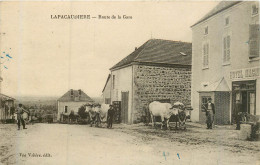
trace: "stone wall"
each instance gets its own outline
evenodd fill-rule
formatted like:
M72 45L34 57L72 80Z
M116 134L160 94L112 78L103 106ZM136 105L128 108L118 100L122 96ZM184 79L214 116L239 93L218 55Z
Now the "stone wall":
M186 105L191 103L191 66L183 67L168 67L154 66L136 65L134 68L134 90L133 121L135 122L139 122L142 120L142 116L146 115L146 112L148 108L149 103L155 100L161 100L170 99L170 102L173 103L178 101L182 102Z

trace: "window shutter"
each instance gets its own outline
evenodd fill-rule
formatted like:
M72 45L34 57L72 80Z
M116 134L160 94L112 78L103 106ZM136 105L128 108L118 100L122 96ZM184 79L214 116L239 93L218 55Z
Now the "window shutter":
M227 48L226 56L226 60L229 61L230 59L230 36L227 36L227 46L226 50Z
M204 67L208 66L208 62L209 50L209 45L210 44L206 43L204 44L203 45L203 65Z
M226 46L227 44L226 43L227 41L225 36L224 38L224 55L223 60L225 63L227 59L226 48L227 50Z
M259 24L252 24L254 25L249 25L249 58L252 58L259 57Z
M205 61L206 62L205 56L206 58L206 46L207 45L203 44L203 66L207 66L206 65Z
M206 48L207 52L206 57L207 61L206 59L206 64L208 67L209 59L209 44L206 44Z

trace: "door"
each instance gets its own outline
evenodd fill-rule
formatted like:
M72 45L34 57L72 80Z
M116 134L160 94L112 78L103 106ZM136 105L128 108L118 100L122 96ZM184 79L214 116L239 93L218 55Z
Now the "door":
M115 111L114 119L115 123L121 123L122 119L121 121L121 101L113 101L113 107Z
M247 91L243 91L241 92L242 94L242 112L246 112L244 113L248 112L247 106L248 108L248 104L247 97L248 99L247 95Z
M248 101L249 99L248 104L249 104L248 107L248 113L252 114L250 115L255 115L256 114L255 107L255 99L256 95L255 97L255 92L251 91L249 92L248 93Z
M122 123L126 123L127 125L128 121L128 108L129 96L129 92L121 92L121 113Z
M199 117L199 122L201 123L205 123L206 121L206 115L205 106L208 102L208 99L211 98L212 98L212 97L206 94L202 95L204 94L199 94L203 96L200 96L200 101L199 106L200 104Z

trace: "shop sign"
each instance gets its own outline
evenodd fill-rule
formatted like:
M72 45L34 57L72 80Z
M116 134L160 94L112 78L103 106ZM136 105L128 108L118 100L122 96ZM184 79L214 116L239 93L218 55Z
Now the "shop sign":
M236 70L230 72L230 78L231 80L236 79L248 79L255 78L259 77L260 73L260 67L255 67L257 68L248 68L244 69Z

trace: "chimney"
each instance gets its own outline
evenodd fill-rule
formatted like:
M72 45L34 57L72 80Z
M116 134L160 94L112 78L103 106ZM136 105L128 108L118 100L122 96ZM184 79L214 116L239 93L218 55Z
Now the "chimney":
M77 97L78 101L82 98L81 97L82 92L80 88L78 91L78 99Z
M71 98L73 95L73 89L71 89L70 92Z
M139 48L135 47L135 51L136 50Z

